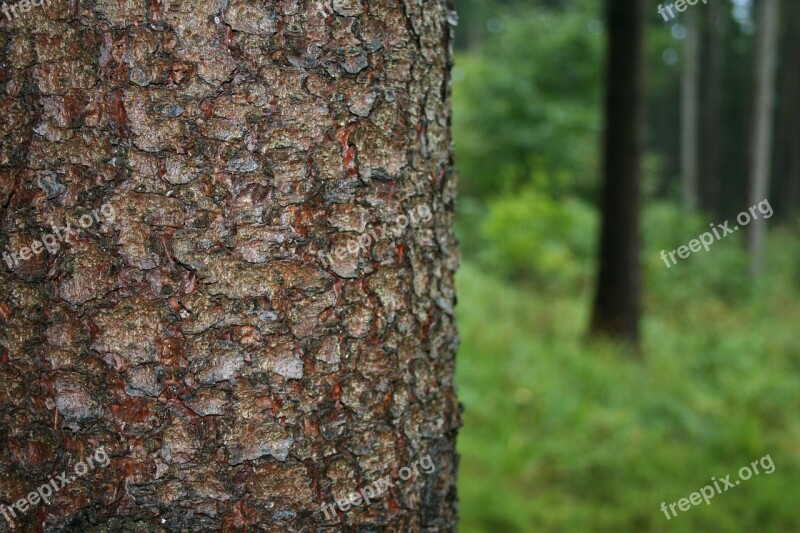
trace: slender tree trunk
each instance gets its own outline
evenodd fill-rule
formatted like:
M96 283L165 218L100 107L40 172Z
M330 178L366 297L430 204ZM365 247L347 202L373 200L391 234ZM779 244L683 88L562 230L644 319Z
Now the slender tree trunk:
M702 128L703 134L702 180L704 184L703 207L711 213L717 216L722 215L720 192L719 147L719 119L722 53L724 49L723 44L723 34L720 30L723 9L718 2L710 2L708 6L708 20L706 37L707 49L705 56L706 63L704 70L706 75L703 91L703 97L704 103L702 112L703 122Z
M774 113L775 69L777 58L779 0L761 0L759 3L756 60L756 84L754 114L754 129L752 151L752 167L750 173L750 206L765 199L769 193L769 181L771 168ZM759 218L750 223L748 237L748 245L750 256L750 273L755 278L760 277L763 269L763 251L766 234L766 220Z
M454 197L450 136L449 79L452 3L448 0L415 2L183 0L56 2L23 13L0 30L0 107L0 244L10 264L0 272L0 529L12 523L24 531L454 531L456 519L454 438L460 422L453 381L456 338L453 316L456 245L451 226ZM65 471L67 481L43 503L27 495ZM348 504L344 498L366 486L373 501ZM81 475L76 466L93 456L92 469Z
M689 10L686 14L686 28L687 32L684 44L683 68L681 92L681 161L683 200L683 206L686 211L695 211L699 204L699 161L698 157L699 125L699 75L700 43L697 10Z
M643 142L644 86L643 80L644 48L644 2L640 0L608 0L607 9L608 47L607 52L604 147L603 161L604 181L602 196L602 223L597 287L591 326L592 333L597 336L607 336L637 343L639 334L640 302L640 185Z
M795 29L800 22L800 4L792 2L785 5L784 27L788 30L784 34L787 41L784 68L780 69L783 76L783 86L780 99L778 136L776 140L777 152L776 175L779 182L780 195L777 202L784 218L793 222L796 214L797 205L800 199L800 34Z

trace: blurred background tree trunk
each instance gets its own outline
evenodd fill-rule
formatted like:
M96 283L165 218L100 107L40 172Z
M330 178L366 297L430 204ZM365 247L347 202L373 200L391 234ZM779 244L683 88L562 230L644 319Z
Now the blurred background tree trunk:
M778 20L780 9L779 0L760 0L757 4L758 13L757 20L756 79L752 144L752 164L750 174L750 206L768 198L770 190L770 177L773 143L775 72L777 60L777 48L779 29ZM760 277L763 269L763 252L767 222L762 218L756 218L748 227L748 246L750 257L750 273L755 278Z
M455 438L460 418L454 387L456 242L451 227L455 192L451 153L449 75L453 5L449 0L397 3L342 0L328 3L173 0L145 2L97 1L32 9L0 30L3 123L0 127L0 247L15 252L68 222L109 205L117 216L89 226L54 253L43 252L0 273L0 445L0 503L10 505L101 446L112 460L17 519L24 531L320 531L328 525L343 531L454 531L456 519ZM320 508L386 475L398 483L369 506L362 504L328 521ZM391 231L324 264L316 253L356 242L374 227ZM437 471L398 481L398 471L429 454ZM417 214L401 233L399 215Z
M699 160L698 156L700 93L699 82L700 46L698 14L695 10L689 10L685 15L686 36L684 42L681 99L681 163L683 202L684 211L693 212L699 207Z
M702 136L699 143L702 155L699 161L701 189L701 206L716 218L722 218L720 195L721 180L719 166L719 107L724 46L723 33L720 27L723 22L723 6L716 2L710 2L708 6L703 43L705 42L704 65L701 71L703 104L700 111Z
M784 6L783 29L783 36L786 40L784 65L779 70L783 78L780 101L783 105L778 115L779 124L778 129L776 165L775 175L779 181L778 188L780 192L776 201L784 217L792 223L796 225L797 206L800 195L800 32L796 31L800 24L800 2L786 2Z
M608 47L607 52L605 112L605 126L603 142L603 170L604 180L601 201L602 226L596 292L591 327L592 334L638 343L640 310L640 190L643 143L644 95L644 2L640 0L607 0Z

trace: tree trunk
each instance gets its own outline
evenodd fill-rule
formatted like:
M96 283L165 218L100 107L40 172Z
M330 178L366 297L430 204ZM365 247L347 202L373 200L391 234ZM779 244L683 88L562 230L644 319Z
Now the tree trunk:
M783 76L783 86L780 98L778 137L776 141L777 154L776 163L776 172L780 193L778 201L783 219L795 223L797 205L800 199L800 130L800 33L794 31L800 21L800 4L791 2L784 6L784 21L786 44L786 55L784 59L784 68L780 69Z
M766 199L769 192L770 165L772 156L772 146L774 115L773 109L775 85L775 70L777 55L779 0L761 0L759 4L756 59L756 84L754 114L754 129L752 151L752 167L750 173L750 206ZM760 277L763 269L763 249L766 236L766 220L757 217L749 226L748 243L750 258L750 273L755 278Z
M640 0L608 0L607 11L608 44L607 53L604 148L603 160L604 182L602 197L602 223L597 286L591 328L593 334L638 343L640 308L640 265L639 260L640 238L640 184L643 143L644 85L643 81L644 45L644 2Z
M703 97L704 103L702 113L703 120L702 129L703 133L702 140L702 165L703 198L702 207L717 217L722 217L720 190L721 183L719 165L719 119L722 54L724 49L723 36L720 26L722 19L722 7L716 2L711 2L708 6L708 23L706 29L706 38L707 48L705 56L705 82L703 86Z
M0 441L3 457L0 467L0 530L13 524L25 531L323 531L454 531L456 521L455 436L460 420L453 380L457 339L453 318L456 245L451 226L454 200L450 126L449 80L452 1L323 2L182 0L57 2L21 13L0 30L0 103L5 120L0 125L0 242L9 266L0 273ZM53 480L49 504L28 495ZM344 498L361 488L371 503L348 504Z
M698 157L699 123L699 70L700 44L698 22L698 15L696 10L690 10L686 15L686 36L684 44L684 51L681 96L681 161L683 200L683 206L685 211L691 212L697 210L699 203L698 171L699 161Z

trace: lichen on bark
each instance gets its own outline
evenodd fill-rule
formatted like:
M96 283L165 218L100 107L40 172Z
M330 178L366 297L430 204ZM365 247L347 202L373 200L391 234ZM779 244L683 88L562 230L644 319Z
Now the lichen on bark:
M0 271L0 503L9 506L102 445L112 460L18 517L18 531L454 531L456 522L455 435L461 421L455 391L454 273L458 258L452 224L455 183L452 167L449 89L453 0L334 0L330 3L295 0L55 0L25 12L0 28L0 248L18 253L57 228L105 205L114 208L113 220L98 221L51 252L46 250ZM387 475L396 478L399 469L428 454L436 465L435 473L399 483L378 500L326 519L320 506ZM376 240L355 255L344 273L321 261L320 255L423 204L431 209L432 219Z

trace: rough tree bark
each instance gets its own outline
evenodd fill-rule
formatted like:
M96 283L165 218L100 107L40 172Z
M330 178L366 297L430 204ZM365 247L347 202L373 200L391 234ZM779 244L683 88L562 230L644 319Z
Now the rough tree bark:
M0 501L3 510L102 447L111 460L56 492L50 501L16 512L18 531L453 531L456 525L455 436L461 420L454 390L454 274L458 259L451 223L454 197L450 136L449 75L453 10L452 0L334 0L329 4L296 0L57 0L19 13L0 30L0 187L0 244L12 266L0 271ZM320 507L387 475L394 485L373 502L327 517ZM402 480L402 468L430 455L436 471ZM72 221L90 221L80 232L55 241L47 236ZM57 251L43 250L33 242L43 239ZM325 255L355 241L349 252Z
M641 161L643 149L644 97L644 2L640 0L608 0L606 9L608 38L606 75L605 126L603 145L603 172L604 180L601 201L602 222L596 291L590 332L597 336L606 336L638 345L640 309L640 197Z

